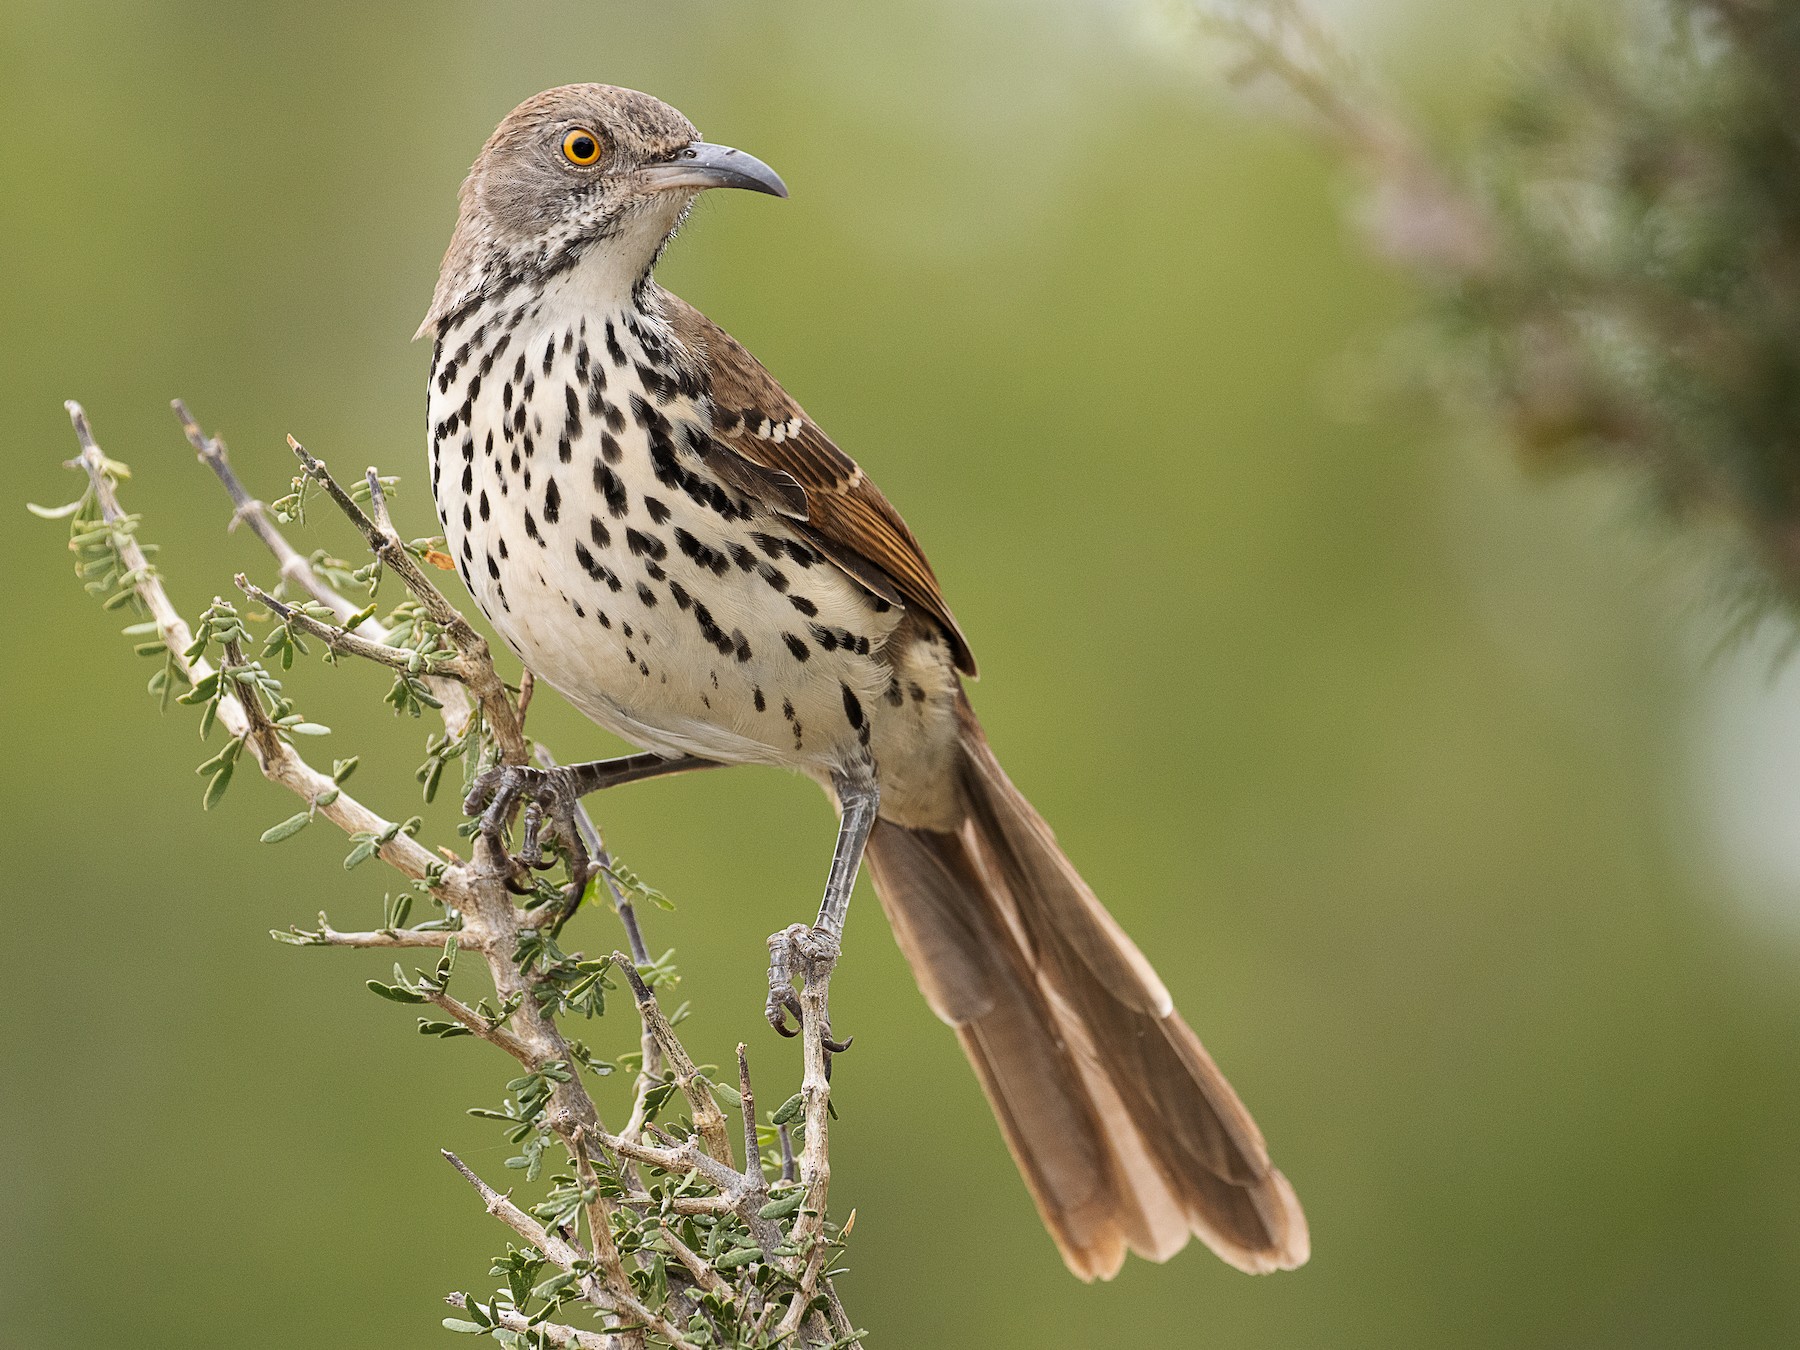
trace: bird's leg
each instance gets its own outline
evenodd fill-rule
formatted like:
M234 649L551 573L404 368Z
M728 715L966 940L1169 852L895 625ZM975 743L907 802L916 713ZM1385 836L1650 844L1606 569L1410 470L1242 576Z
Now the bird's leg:
M542 842L546 832L568 863L571 895L578 898L591 876L593 864L575 817L579 800L590 793L636 781L716 766L716 762L693 756L668 757L648 752L618 758L550 768L525 765L499 765L480 773L464 803L465 814L481 816L478 831L507 872L509 889L529 895L533 888L513 875L521 869L542 869L550 865L543 859ZM521 844L516 857L508 852L505 833L521 801L525 803Z
M797 924L770 936L768 943L771 955L766 1016L776 1031L785 1036L797 1035L799 1028L790 1028L786 1019L790 1012L798 1023L802 1010L793 985L796 977L808 979L829 971L838 959L849 901L879 807L879 789L871 766L852 773L840 772L832 776L841 811L840 828L817 922L811 927ZM838 1054L850 1047L850 1037L840 1043L831 1038L828 1020L823 1034L827 1051Z

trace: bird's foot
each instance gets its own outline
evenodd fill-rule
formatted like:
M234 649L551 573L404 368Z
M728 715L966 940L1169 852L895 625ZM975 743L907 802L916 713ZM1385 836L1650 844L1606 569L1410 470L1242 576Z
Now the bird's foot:
M767 941L770 952L769 991L764 1013L773 1028L785 1038L799 1035L804 1025L804 1009L793 984L797 977L810 984L828 978L840 955L841 943L838 936L823 928L797 924L771 935ZM831 1037L828 1009L823 1030L823 1045L828 1055L848 1051L854 1038L849 1036L840 1043ZM790 1027L788 1020L790 1013L796 1025Z
M507 887L519 895L536 893L529 872L545 870L555 864L543 855L547 839L567 863L570 879L554 929L578 903L594 868L576 819L581 793L568 769L518 765L499 765L482 772L464 802L465 814L480 817L477 831L505 871ZM517 854L509 852L506 835L511 819L522 802L524 806L521 838Z

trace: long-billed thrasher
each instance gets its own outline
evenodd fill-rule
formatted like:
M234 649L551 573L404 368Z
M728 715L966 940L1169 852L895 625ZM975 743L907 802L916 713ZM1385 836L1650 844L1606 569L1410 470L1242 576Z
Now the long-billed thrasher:
M1141 953L1092 894L993 755L961 685L976 663L915 537L879 490L740 344L651 278L653 266L701 190L727 186L786 196L777 174L747 153L704 142L682 114L642 92L578 84L537 94L508 115L484 146L461 190L459 217L421 334L435 338L429 393L431 479L450 553L485 615L527 668L599 724L645 753L558 770L507 767L483 774L469 800L497 849L512 811L526 804L524 858L535 862L540 828L573 850L572 807L582 793L635 779L732 763L780 764L818 780L842 817L818 921L774 936L769 1017L784 1032L796 973L836 956L850 893L865 853L894 932L932 1009L958 1033L1044 1220L1070 1269L1085 1279L1116 1274L1128 1249L1162 1261L1197 1234L1224 1260L1249 1273L1294 1268L1309 1257L1308 1227L1290 1184L1272 1165L1259 1131Z

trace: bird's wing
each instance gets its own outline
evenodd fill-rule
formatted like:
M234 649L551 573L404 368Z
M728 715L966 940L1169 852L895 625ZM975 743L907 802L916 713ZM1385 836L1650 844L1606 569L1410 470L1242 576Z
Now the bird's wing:
M871 593L904 607L921 609L943 626L960 671L973 677L977 665L920 546L900 516L862 469L827 437L767 371L742 345L686 302L664 292L665 311L679 341L697 361L713 407L713 441L703 452L709 466L732 486L791 519L808 541Z

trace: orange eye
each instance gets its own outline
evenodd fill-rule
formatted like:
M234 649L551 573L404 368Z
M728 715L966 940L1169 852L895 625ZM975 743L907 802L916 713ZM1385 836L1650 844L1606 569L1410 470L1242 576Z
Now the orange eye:
M601 150L596 136L586 129L576 128L566 134L562 142L562 153L570 163L582 167L591 166L600 159Z

